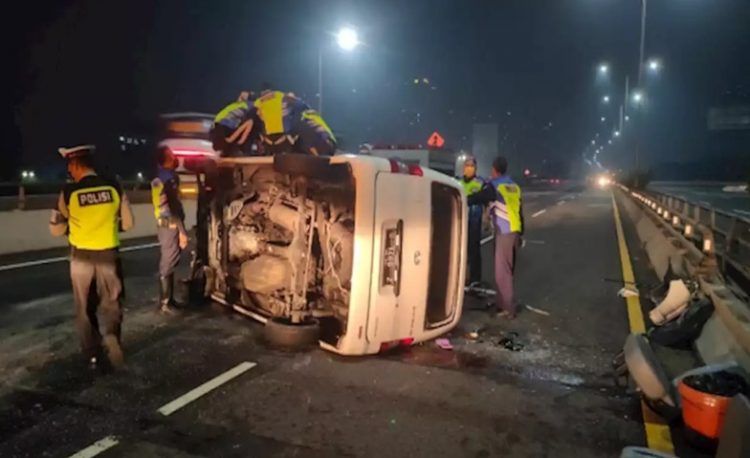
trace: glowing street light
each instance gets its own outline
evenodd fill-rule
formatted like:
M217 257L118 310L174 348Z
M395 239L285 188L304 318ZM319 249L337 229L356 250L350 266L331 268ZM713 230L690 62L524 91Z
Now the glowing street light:
M608 64L604 63L603 63L599 65L598 70L600 74L604 75L608 74L609 70L609 68Z
M602 116L601 118L601 122L605 122L606 121L606 117Z
M615 137L619 137L620 135L620 131L615 131L614 134Z
M605 104L607 104L610 102L610 98L609 95L604 95L602 99Z
M360 44L356 30L352 28L348 27L343 27L337 34L337 43L340 48L347 51L350 51L354 49Z
M649 71L653 73L657 73L661 68L661 62L657 59L650 59L648 62L648 67Z
M640 91L635 91L633 94L633 102L637 103L635 104L639 104L643 101L644 97L643 93Z
M591 142L592 145L596 145L596 140L594 139L592 139Z

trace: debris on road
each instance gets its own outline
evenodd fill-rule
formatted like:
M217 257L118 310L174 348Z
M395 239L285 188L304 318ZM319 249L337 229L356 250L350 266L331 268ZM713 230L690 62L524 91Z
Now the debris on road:
M537 308L533 307L529 305L525 305L525 308L530 311L544 316L550 316L550 313L547 311Z
M444 350L453 350L453 346L449 339L445 338L440 338L435 341L438 347Z
M519 333L511 331L499 340L497 344L502 347L510 351L517 352L521 351L524 347L524 345L517 342L518 334Z
M618 291L617 295L620 297L624 298L633 297L637 297L639 296L639 292L636 288L632 287L623 287Z

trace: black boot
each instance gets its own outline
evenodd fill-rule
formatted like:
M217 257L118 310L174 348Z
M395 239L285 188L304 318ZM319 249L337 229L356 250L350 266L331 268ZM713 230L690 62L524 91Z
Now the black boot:
M162 314L174 314L175 312L173 301L173 292L174 284L173 283L174 275L169 275L165 277L160 277L160 292L159 309Z

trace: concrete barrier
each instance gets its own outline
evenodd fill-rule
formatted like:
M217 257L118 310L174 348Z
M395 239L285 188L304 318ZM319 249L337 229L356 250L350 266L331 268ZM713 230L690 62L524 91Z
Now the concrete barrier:
M0 213L2 220L2 233L0 233L0 254L10 254L68 246L68 242L66 237L55 238L50 235L48 225L50 210L7 211ZM153 236L157 233L154 219L153 208L150 204L132 204L135 221L134 229L126 233L121 233L121 239L125 240L135 238ZM195 222L195 216L196 206L194 201L184 202L187 219L187 227L192 227Z
M659 224L648 214L649 210L640 205L624 193L618 193L618 202L634 224L652 265L661 279L671 263L675 273L697 277L700 282L702 292L710 298L716 311L706 324L695 343L695 348L705 364L717 364L734 361L750 373L750 308L725 285L720 277L706 273L700 266L696 266L694 257L667 228Z

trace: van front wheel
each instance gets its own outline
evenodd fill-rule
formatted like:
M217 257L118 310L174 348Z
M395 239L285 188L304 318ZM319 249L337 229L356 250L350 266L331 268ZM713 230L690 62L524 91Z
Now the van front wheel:
M320 326L318 320L312 320L307 322L295 324L284 318L272 318L267 321L264 330L264 337L267 343L274 347L290 351L303 350L317 343L320 335Z

